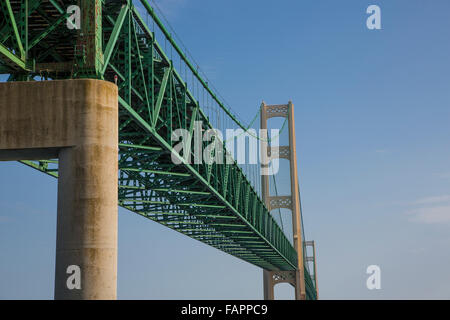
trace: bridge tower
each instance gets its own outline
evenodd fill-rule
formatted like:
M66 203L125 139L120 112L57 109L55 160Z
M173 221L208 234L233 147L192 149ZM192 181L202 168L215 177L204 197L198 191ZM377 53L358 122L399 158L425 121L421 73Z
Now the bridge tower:
M262 142L262 150L267 150L267 159L263 154L261 181L262 179L262 194L263 200L269 211L279 208L285 208L290 209L292 213L293 241L294 247L297 252L298 263L297 270L291 271L273 271L263 270L264 300L274 300L274 286L279 283L290 283L295 289L295 300L306 300L305 280L304 269L301 218L301 211L298 185L298 175L295 128L294 111L293 103L290 100L287 105L267 105L263 102L261 106L260 129L267 129L267 120L274 117L284 117L288 119L289 141L289 146L269 147L266 142ZM284 158L290 160L290 185L291 195L285 196L271 196L269 188L269 174L262 174L268 169L269 161L277 158Z

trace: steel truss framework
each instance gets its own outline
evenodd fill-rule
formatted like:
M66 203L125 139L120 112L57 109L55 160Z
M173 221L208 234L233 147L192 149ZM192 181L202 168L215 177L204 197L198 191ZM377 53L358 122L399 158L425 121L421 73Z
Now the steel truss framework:
M118 194L120 206L264 269L275 271L295 270L297 265L295 250L271 215L243 172L237 164L190 164L179 154L175 153L182 164L177 165L171 160L174 144L171 140L172 131L182 127L193 134L194 121L203 121L205 131L212 127L208 118L165 52L130 0L81 0L77 1L55 0L2 0L0 7L0 73L10 75L8 81L31 81L36 75L51 79L96 78L114 82L118 77L119 99L119 185ZM22 161L26 165L58 178L58 160ZM66 24L69 14L65 9L72 4L79 4L82 16L82 32L68 28ZM148 3L144 0L142 4L153 19L162 29L171 43L179 50ZM315 288L306 268L307 298L315 299ZM191 151L186 152L193 157L194 143L190 140ZM225 158L225 151L217 155ZM191 66L183 53L182 58ZM203 142L204 147L211 142Z

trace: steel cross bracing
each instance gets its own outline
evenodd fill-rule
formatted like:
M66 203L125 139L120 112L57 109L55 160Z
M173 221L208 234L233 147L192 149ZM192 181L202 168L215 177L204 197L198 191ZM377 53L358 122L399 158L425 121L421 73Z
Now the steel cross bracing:
M174 164L171 158L174 144L170 139L174 129L183 128L193 132L195 120L202 121L205 130L213 127L201 105L190 91L186 83L161 45L131 0L82 0L78 1L48 0L2 0L0 7L0 73L9 74L9 81L31 81L35 77L50 79L96 78L114 82L116 77L119 90L119 186L118 193L120 206L216 248L267 270L294 270L298 264L295 250L266 207L251 183L237 164L190 164L178 155L181 164ZM184 61L213 98L224 107L193 67L166 30L146 0L141 0L141 5L158 26L174 49L178 51ZM58 160L43 160L22 162L51 176L58 177ZM67 23L69 15L66 10L71 4L79 4L82 14L81 31L68 28ZM305 268L307 293L310 300L315 298L314 284ZM230 119L237 121L229 111L224 108ZM191 154L194 148L191 140ZM210 143L204 142L203 147Z

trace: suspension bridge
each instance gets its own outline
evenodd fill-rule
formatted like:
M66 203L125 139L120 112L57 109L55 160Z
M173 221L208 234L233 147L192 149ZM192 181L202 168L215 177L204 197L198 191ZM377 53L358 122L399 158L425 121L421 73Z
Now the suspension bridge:
M274 299L273 288L277 283L286 282L294 285L296 298L313 300L318 298L314 242L305 240L303 230L295 142L294 108L291 102L284 105L260 105L260 128L267 128L267 120L273 117L283 117L289 133L289 145L274 147L267 138L258 138L269 159L284 158L290 161L290 195L270 194L270 176L259 173L269 165L262 163L247 165L225 160L232 152L222 138L214 137L214 159L223 161L196 161L195 124L202 123L201 131L234 129L248 136L255 119L247 125L236 115L196 64L173 30L167 29L160 15L148 1L114 0L69 1L63 0L2 0L0 4L0 74L8 75L7 83L0 83L0 160L15 160L58 179L58 219L55 288L55 298L62 299L116 298L117 220L117 205L257 266L263 269L264 298ZM288 237L273 213L281 208L292 210L292 238ZM80 266L83 285L79 288L67 288L68 265ZM182 154L176 148L176 129L185 129L189 134ZM211 144L210 140L200 142L201 151Z

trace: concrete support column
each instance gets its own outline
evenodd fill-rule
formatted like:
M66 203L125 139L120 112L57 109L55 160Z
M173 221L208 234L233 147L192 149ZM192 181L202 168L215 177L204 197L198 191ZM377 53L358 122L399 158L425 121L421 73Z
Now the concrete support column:
M273 276L273 272L267 270L263 270L263 276L264 296L264 300L274 300L274 289Z
M55 281L55 299L116 299L117 265L117 183L117 150L111 146L88 145L60 149L59 158L58 201ZM75 272L79 272L79 279L74 278ZM75 287L76 281L79 281L79 288Z
M39 160L59 158L58 175L58 201L55 288L55 299L116 299L117 258L117 230L118 146L118 97L117 86L109 82L91 79L72 80L0 83L0 160Z

